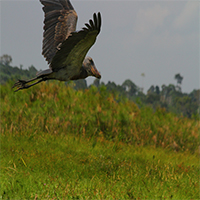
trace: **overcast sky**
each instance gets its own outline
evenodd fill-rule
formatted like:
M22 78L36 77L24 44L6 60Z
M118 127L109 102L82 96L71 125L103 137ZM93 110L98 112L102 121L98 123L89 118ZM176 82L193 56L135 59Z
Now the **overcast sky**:
M117 84L122 84L126 79L130 79L137 85L142 87L143 83L143 79L140 73L145 73L144 84L145 92L152 85L157 86L175 84L174 75L180 73L183 77L182 88L183 92L190 92L194 89L199 89L199 78L200 74L199 69L199 20L200 16L199 11L200 6L198 1L137 1L132 0L126 1L92 0L94 1L76 0L70 0L79 16L78 20L77 29L81 29L84 25L92 16L94 12L100 11L102 14L103 22L101 31L95 44L88 53L94 60L97 68L101 73L103 82L113 81ZM23 68L27 68L33 64L38 70L48 68L48 65L41 54L43 29L43 15L42 6L38 0L11 1L7 0L1 0L0 20L1 24L0 29L0 55L8 54L12 56L13 60L12 65L15 66L23 65ZM88 83L92 83L95 78L87 78Z

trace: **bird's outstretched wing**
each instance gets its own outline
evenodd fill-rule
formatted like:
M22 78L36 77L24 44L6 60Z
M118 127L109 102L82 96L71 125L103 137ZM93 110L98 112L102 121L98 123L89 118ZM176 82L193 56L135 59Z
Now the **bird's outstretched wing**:
M73 72L79 71L85 57L88 51L92 46L95 43L97 35L99 34L101 27L101 15L99 12L98 14L94 13L93 16L93 20L90 19L88 24L86 23L84 28L81 30L77 32L72 32L68 38L64 41L52 60L50 67L53 71L56 71L63 67L68 67L66 68L70 71L75 71Z
M56 53L59 45L60 44L69 37L70 33L75 31L76 29L77 17L78 19L77 14L70 2L69 0L40 0L40 1L43 5L43 10L45 14L44 23L43 43L42 52L48 63L51 63L52 59Z

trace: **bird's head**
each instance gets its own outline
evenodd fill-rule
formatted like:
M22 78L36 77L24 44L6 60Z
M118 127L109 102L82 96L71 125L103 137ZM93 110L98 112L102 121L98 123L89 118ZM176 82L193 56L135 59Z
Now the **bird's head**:
M88 75L89 76L93 76L99 79L101 78L101 76L97 69L96 68L96 67L92 58L90 57L86 57L83 62L83 66L86 71L87 71Z

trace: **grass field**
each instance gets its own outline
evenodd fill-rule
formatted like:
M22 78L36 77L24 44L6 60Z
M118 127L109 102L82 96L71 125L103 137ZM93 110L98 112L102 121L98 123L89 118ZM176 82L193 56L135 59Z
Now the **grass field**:
M94 87L85 91L75 91L61 83L57 84L53 82L15 93L11 89L11 83L1 87L1 181L0 198L5 199L199 199L199 123L195 120L178 117L171 113L166 113L162 108L154 111L147 107L139 109L134 103L116 95L109 94L103 86L99 91Z

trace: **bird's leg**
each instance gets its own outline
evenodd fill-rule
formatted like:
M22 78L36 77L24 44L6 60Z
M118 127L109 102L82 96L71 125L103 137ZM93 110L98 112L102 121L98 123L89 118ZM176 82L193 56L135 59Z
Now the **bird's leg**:
M15 91L16 92L22 89L26 89L39 83L42 81L46 80L47 79L43 79L43 78L32 84L28 85L26 84L28 83L38 79L38 77L31 79L27 81L23 80L17 80L19 81L15 83L12 88L18 87L17 88Z
M19 79L13 86L12 88L19 86L22 86L28 83L38 79L38 77L36 77L27 81L23 80L21 80Z

